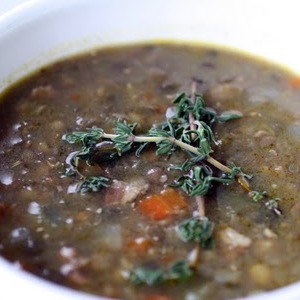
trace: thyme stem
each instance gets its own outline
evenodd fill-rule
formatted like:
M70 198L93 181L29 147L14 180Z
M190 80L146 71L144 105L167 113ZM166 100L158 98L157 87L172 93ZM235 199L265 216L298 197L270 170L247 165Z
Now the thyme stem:
M175 145L185 150L197 155L201 155L201 154L197 148L186 143L175 139L174 138L162 137L142 136L131 136L131 141L136 142L142 143L147 142L152 142L156 143L164 140L168 140L172 142ZM206 158L207 162L224 172L230 174L232 170L209 155ZM113 139L117 137L118 136L117 134L113 134L103 133L101 138Z
M111 139L113 139L117 137L117 134L113 134L103 133L102 136L102 138Z
M211 156L209 154L206 158L207 162L209 162L209 163L217 168L222 171L226 173L227 173L231 174L232 170L228 167L218 161Z
M192 80L191 91L191 98L193 103L195 103L195 95L197 87L197 82L194 80ZM195 120L195 118L192 112L190 112L189 115L189 125L191 130L196 130L196 125L194 124ZM196 138L196 134L194 133L192 133L191 136L191 140L194 140Z
M201 154L197 148L181 141L177 140L173 138L162 137L142 136L137 136L133 135L130 137L132 142L137 142L141 143L146 142L152 142L156 143L164 140L168 140L182 149L197 155L201 155ZM218 169L226 173L231 174L232 170L228 167L212 157L213 156L207 155L206 157L206 161ZM247 192L251 192L252 191L246 179L240 176L238 176L238 182ZM118 136L117 134L113 134L103 133L101 138L113 139L117 137Z
M252 191L252 190L249 185L246 179L242 177L238 177L238 179L237 179L239 184L243 187L242 188L249 193L253 192Z
M205 200L203 196L195 196L195 198L197 205L200 219L201 218L205 216Z
M200 218L205 216L205 198L202 196L195 196L195 199L197 204L199 215ZM192 80L191 89L191 99L194 104L195 104L195 94L197 90L197 82L194 80ZM192 112L190 112L189 115L189 125L191 130L194 131L198 128L197 127L195 123L195 118ZM191 133L191 138L192 142L196 137L196 135L195 133ZM197 259L198 261L199 257L199 245L197 245L198 249L197 247L196 252L198 252Z

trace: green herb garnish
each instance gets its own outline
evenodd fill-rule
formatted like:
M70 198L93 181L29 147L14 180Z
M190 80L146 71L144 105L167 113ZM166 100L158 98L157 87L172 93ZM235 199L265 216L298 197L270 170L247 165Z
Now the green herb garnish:
M193 275L194 271L189 265L186 261L179 261L172 264L168 269L164 270L160 268L154 269L142 267L138 267L131 272L129 278L132 283L137 285L140 284L146 284L150 286L160 283L171 281L185 281Z
M146 147L151 143L156 143L156 155L170 155L179 150L185 152L188 157L181 165L171 166L168 171L177 170L182 173L175 181L173 186L180 188L188 195L194 198L198 206L199 216L188 219L178 225L179 236L185 242L194 242L196 246L196 253L200 253L198 247L208 248L212 243L214 224L205 216L204 197L212 188L215 183L228 184L236 181L248 192L249 196L254 202L265 201L265 207L280 216L281 212L278 206L279 198L268 200L266 192L251 191L248 181L253 176L243 172L241 168L232 163L230 167L223 164L212 157L213 146L218 144L213 132L213 125L217 122L224 122L241 118L242 114L235 111L222 112L219 116L214 109L207 107L201 95L193 92L191 96L182 93L174 100L173 115L161 124L155 124L145 135L135 135L136 124L130 124L125 120L116 120L114 133L106 133L102 128L92 128L84 132L75 132L64 135L63 139L72 144L81 144L81 149L70 154L66 162L68 166L66 174L79 176L82 181L76 190L81 193L92 192L97 192L100 188L108 186L111 179L102 176L86 178L80 171L79 162L84 161L88 164L94 164L94 158L98 152L104 149L109 154L102 156L102 160L115 160L129 151L135 150L136 156L140 156ZM187 279L194 273L195 261L189 264L188 259L175 263L165 270L160 268L154 269L139 267L131 271L130 279L132 283L152 285L166 281Z
M79 183L76 189L76 192L86 193L89 192L95 192L99 191L99 189L103 187L107 187L110 185L109 182L110 181L107 177L97 176L93 176L86 178L86 179Z
M194 217L184 221L178 225L178 229L179 233L181 239L186 242L188 241L192 241L198 243L199 243L202 248L207 248L211 245L213 232L214 228L214 223L210 221L207 217L203 217L199 218Z

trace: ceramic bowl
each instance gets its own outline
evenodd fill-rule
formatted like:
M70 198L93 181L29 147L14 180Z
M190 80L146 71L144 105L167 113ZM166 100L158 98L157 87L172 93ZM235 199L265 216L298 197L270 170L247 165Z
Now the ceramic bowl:
M166 39L186 41L198 41L223 45L261 56L300 72L300 44L297 40L300 21L297 1L289 0L284 1L234 0L182 0L153 0L149 1L131 0L74 0L70 1L52 0L31 0L0 17L0 54L0 92L17 80L41 66L70 55L96 47L101 47L106 45ZM11 264L0 258L1 299L17 299L24 297L33 300L79 299L84 300L103 298L85 294L52 284L20 270L17 264ZM300 291L300 283L296 283L284 288L247 298L247 300L288 299L299 299Z

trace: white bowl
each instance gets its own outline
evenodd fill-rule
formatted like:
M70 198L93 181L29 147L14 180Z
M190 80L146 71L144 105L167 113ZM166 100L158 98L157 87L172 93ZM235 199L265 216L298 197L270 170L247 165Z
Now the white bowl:
M297 39L300 20L298 16L300 4L292 0L281 1L267 0L240 0L184 0L153 0L149 1L133 0L74 0L70 1L52 0L31 0L0 17L0 48L1 52L0 85L0 91L26 74L34 70L38 67L63 57L95 47L99 47L109 44L162 39L196 40L224 45L262 56L286 66L300 73L300 44ZM0 258L1 299L18 299L22 297L28 297L32 300L79 299L100 299L100 298L70 290L42 280L22 271L15 265L11 264ZM299 299L300 291L300 283L295 283L287 287L263 294L246 298L253 300L282 299Z

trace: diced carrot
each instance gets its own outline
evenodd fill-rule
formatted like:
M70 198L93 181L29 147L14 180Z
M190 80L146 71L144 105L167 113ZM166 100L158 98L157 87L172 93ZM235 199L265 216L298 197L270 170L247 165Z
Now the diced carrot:
M171 300L173 299L168 296L156 294L149 294L151 295L147 295L144 299L145 300Z
M153 244L151 240L147 239L148 238L138 237L140 238L136 238L128 242L127 246L131 249L138 253L145 253L151 248Z
M156 220L161 220L178 213L183 209L187 207L186 199L185 198L180 191L173 189L165 189L161 193L150 196L141 201L138 205L138 208L143 215L151 219Z
M291 86L295 88L300 88L300 77L296 77L292 79L289 81L290 86Z

